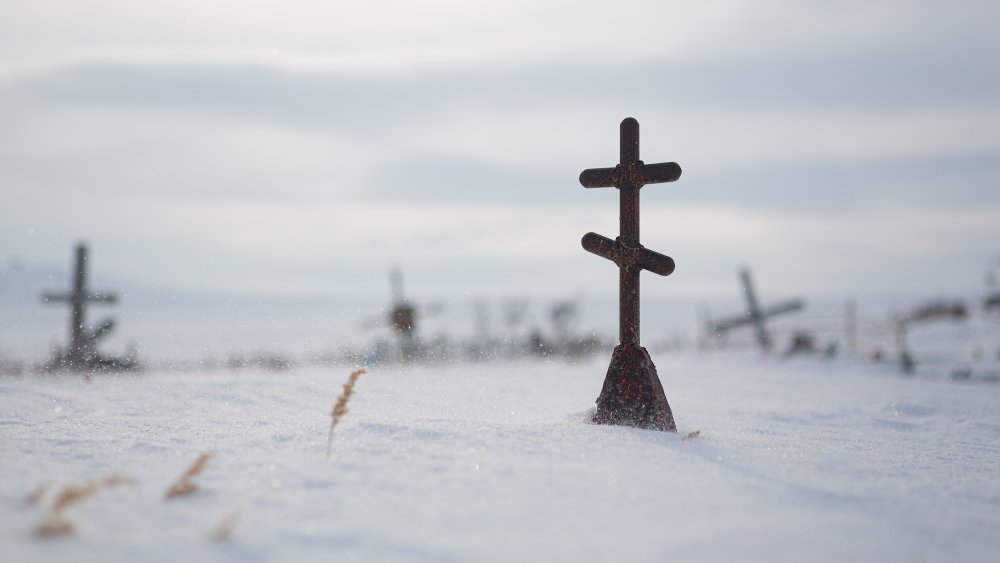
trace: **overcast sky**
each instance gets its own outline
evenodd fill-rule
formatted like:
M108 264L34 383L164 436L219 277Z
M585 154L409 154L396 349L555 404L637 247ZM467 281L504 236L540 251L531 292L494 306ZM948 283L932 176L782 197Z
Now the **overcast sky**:
M678 269L668 280L644 273L643 295L703 299L735 292L737 267L749 263L771 293L834 297L873 294L949 295L983 289L984 273L1000 253L1000 8L995 2L799 2L289 1L1 1L0 9L0 260L67 267L74 241L87 240L103 277L189 290L385 296L387 267L402 265L411 291L436 298L460 295L616 294L615 266L580 249L580 237L588 231L617 236L617 194L612 190L584 190L577 181L581 169L617 163L619 122L628 115L639 119L645 162L678 161L684 172L678 183L647 186L642 192L642 243L675 259Z

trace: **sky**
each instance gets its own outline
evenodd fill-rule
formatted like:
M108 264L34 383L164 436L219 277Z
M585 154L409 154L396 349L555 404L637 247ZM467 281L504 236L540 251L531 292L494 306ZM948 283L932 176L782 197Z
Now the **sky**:
M618 200L615 190L586 190L577 183L580 170L617 164L619 122L628 115L639 119L644 162L676 161L684 171L679 181L642 189L642 243L676 260L676 272L666 280L644 273L643 296L710 301L736 293L736 269L747 264L771 294L842 298L849 295L939 296L980 292L1000 253L1000 5L988 2L877 1L805 2L304 1L0 1L0 263L67 268L75 241L86 240L102 279L194 292L336 296L341 299L388 297L387 269L396 264L406 272L407 292L439 300L468 295L616 295L615 266L581 250L580 237L588 231L617 236Z

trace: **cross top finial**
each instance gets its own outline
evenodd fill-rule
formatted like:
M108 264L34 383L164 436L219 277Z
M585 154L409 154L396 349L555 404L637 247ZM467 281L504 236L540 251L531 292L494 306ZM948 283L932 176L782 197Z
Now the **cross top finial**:
M637 120L631 117L627 117L620 123L620 165L633 168L635 163L640 163L639 138L639 124Z

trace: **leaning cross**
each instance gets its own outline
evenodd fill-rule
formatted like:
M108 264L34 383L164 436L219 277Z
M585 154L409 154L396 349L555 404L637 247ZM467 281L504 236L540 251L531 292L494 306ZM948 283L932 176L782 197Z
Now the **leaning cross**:
M81 244L76 247L75 256L75 269L72 292L67 294L44 293L41 300L46 303L68 302L71 308L70 325L70 340L65 359L68 368L76 370L85 369L98 340L109 332L113 326L113 321L107 321L95 330L88 331L85 326L85 303L92 302L114 304L118 300L114 294L89 292L87 288L86 270L87 256L87 247Z
M716 335L721 335L729 330L749 324L754 326L758 344L761 351L766 353L770 350L772 343L770 336L765 324L766 319L786 313L802 310L806 306L802 300L793 300L777 304L767 309L762 309L758 301L751 278L749 269L743 268L739 273L741 283L747 306L747 312L737 317L716 321L711 327Z
M639 273L644 269L665 276L674 271L674 261L669 257L642 247L639 238L640 201L639 190L647 184L677 181L681 174L680 166L675 163L644 164L639 158L639 123L633 118L627 118L620 124L620 163L614 168L587 169L580 174L580 183L586 188L616 187L620 196L620 235L615 241L591 232L583 236L582 243L584 249L616 263L620 269L619 344L615 349L594 418L597 423L624 424L676 432L676 426L654 366L646 350L640 345L640 302Z

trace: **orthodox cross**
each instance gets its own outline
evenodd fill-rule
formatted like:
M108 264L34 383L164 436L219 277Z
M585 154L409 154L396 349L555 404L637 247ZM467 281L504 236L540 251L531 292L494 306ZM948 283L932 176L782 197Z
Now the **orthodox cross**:
M619 336L620 342L614 351L593 418L594 423L628 425L673 432L676 428L672 413L654 365L647 351L640 344L640 297L639 274L644 269L665 276L673 272L675 265L671 258L643 247L640 243L640 189L647 184L676 181L682 172L676 163L644 164L639 157L639 124L634 118L627 118L620 124L620 163L613 168L586 169L580 175L580 183L586 188L613 187L618 188L620 199L620 234L614 241L592 232L581 238L584 249L614 262L619 268Z
M88 302L114 304L118 300L114 294L90 292L87 288L87 272L86 267L88 251L84 244L78 244L75 253L75 271L73 277L73 286L71 292L64 294L46 293L41 296L44 303L69 303L71 311L70 318L70 342L64 359L66 366L72 369L83 369L94 354L97 341L113 328L113 321L109 320L94 330L88 330L85 326L85 306Z
M640 189L647 184L677 181L681 174L681 167L674 162L645 165L639 158L639 123L633 118L627 118L620 124L620 163L613 168L585 169L580 176L580 183L586 188L616 187L620 192L620 236L614 241L592 232L585 234L581 243L584 249L614 262L619 266L620 272L619 336L621 344L640 345L640 298L639 273L644 269L665 276L673 272L675 267L674 261L669 257L645 248L640 243Z
M781 303L765 309L761 309L751 278L749 269L743 268L738 272L747 307L746 312L740 316L715 322L712 327L716 334L721 334L735 328L750 324L754 327L758 345L762 352L766 352L770 350L772 343L765 321L772 317L802 309L805 305L802 300L794 300Z

